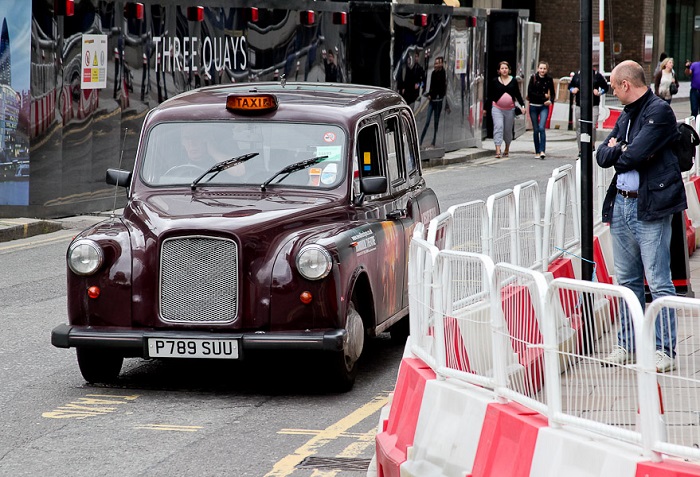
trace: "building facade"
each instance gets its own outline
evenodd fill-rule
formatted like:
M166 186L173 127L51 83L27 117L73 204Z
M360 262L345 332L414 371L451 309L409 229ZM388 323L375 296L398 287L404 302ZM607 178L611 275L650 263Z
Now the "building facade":
M590 0L592 11L591 19L593 38L593 61L597 64L600 37L600 13L601 4L604 11L603 19L603 71L610 72L618 62L629 59L642 63L650 78L662 52L674 58L679 79L685 80L682 65L686 59L700 60L700 22L695 22L695 14L700 11L700 0L642 0L633 3L610 0ZM529 10L531 21L542 24L540 58L550 64L550 72L555 77L564 77L580 68L580 27L581 11L580 0L566 0L555 2L540 0L494 0L487 7L494 8L516 8ZM484 1L474 0L479 7L485 7Z

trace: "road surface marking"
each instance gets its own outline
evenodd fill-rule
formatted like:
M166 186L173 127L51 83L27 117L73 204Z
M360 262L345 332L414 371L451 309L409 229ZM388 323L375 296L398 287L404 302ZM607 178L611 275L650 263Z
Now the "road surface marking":
M80 398L65 405L60 406L52 411L46 412L41 415L45 418L62 419L83 419L96 416L103 415L114 412L118 409L118 405L123 405L129 401L133 401L139 397L138 395L131 395L123 396L117 395L87 394L86 397Z
M298 464L308 457L317 453L320 448L339 437L353 427L378 411L387 404L389 397L385 394L374 397L371 401L365 404L347 416L323 430L319 432L302 446L296 449L294 453L283 458L275 464L272 470L265 475L265 477L284 477L288 476L294 472Z
M144 425L133 426L136 429L148 430L165 431L192 432L196 432L204 427L200 426L188 426L165 424L146 424Z
M357 441L350 444L341 452L334 457L342 458L358 458L370 447L375 446L376 429L372 429L362 435ZM312 477L334 477L343 470L340 469L330 470L325 470L315 469L311 476Z

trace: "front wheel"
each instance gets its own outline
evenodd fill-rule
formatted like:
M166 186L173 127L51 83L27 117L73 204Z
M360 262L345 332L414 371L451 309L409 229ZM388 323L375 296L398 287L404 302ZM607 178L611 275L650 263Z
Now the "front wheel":
M333 390L340 392L346 392L351 390L355 382L357 371L357 363L363 350L365 334L364 324L360 315L357 311L353 302L351 302L348 307L346 318L345 328L347 332L346 337L342 351L333 353L326 362L328 374L328 380Z
M123 357L112 352L89 348L76 348L77 358L81 374L88 383L110 383L116 380L120 372L123 362Z

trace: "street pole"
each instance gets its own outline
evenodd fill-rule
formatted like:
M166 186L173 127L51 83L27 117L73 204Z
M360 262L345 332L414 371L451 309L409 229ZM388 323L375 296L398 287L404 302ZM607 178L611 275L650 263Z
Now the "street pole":
M581 101L581 118L580 122L581 132L581 252L583 260L581 264L582 280L591 280L593 275L593 181L592 152L592 88L593 84L592 49L592 0L581 0L580 6L581 14L580 40L581 50L581 83L580 87ZM602 65L602 57L598 60Z
M604 56L604 7L605 5L604 0L599 0L599 60L598 71L603 75L605 71Z

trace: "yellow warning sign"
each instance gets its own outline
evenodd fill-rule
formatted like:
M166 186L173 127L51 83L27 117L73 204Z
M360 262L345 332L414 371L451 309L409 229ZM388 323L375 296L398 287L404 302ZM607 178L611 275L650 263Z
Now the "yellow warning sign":
M81 89L93 89L106 88L107 70L107 66L104 59L107 57L107 48L108 40L107 35L94 35L84 34L82 37L82 54L83 62L81 78Z

